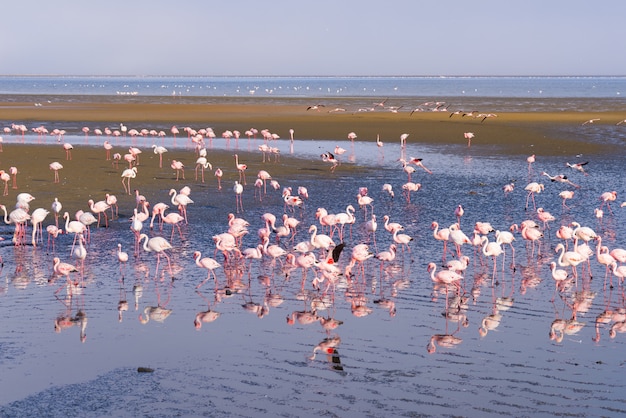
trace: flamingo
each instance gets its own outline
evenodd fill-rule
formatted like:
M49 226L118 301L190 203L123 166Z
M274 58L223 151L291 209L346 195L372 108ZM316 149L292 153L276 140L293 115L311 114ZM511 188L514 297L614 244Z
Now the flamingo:
M197 182L198 178L198 169L201 169L201 180L203 184L204 182L204 172L207 168L211 170L212 170L212 165L207 161L206 157L202 157L197 158L196 162L195 173L195 179Z
M532 164L535 163L536 159L536 155L534 154L529 156L528 156L526 160L528 164L528 171L530 177L532 170Z
M98 221L97 225L99 228L101 218L101 214L103 214L105 218L105 227L108 227L108 218L106 212L110 207L106 201L99 201L95 203L93 199L89 199L88 203L90 210L98 215Z
M503 244L507 244L510 246L512 253L512 267L515 268L515 249L512 242L516 240L512 232L508 231L502 231L498 230L495 232L496 242L501 245ZM504 265L506 254L503 247L503 268Z
M238 214L241 208L241 212L245 211L244 210L243 208L242 197L243 189L243 185L238 182L240 181L235 181L235 185L233 186L233 190L236 196L236 209Z
M618 262L609 252L608 247L602 245L602 238L598 236L597 241L598 241L596 249L596 258L600 264L605 265L605 285L606 283L606 279L612 263ZM612 282L611 285L612 287Z
M534 210L536 210L534 195L540 193L544 190L544 185L536 182L530 182L525 188L526 191L528 191L526 202L525 211L528 207L528 205L529 199L533 198L532 199Z
M566 200L571 199L572 199L574 195L574 191L564 190L559 193L559 197L563 198L562 199L562 206L569 209L569 208L566 204Z
M382 274L383 267L385 262L391 263L395 260L397 248L396 244L390 244L389 249L386 251L382 251L378 253L375 257L379 260L381 261L380 269Z
M503 252L501 245L497 242L489 242L489 238L486 236L481 237L482 249L482 254L488 257L492 257L493 261L493 269L492 282L494 281L496 273L496 258L502 254Z
M131 194L130 181L132 178L136 178L137 172L137 167L131 167L133 168L126 169L123 171L121 176L122 178L122 182L125 192L129 195Z
M66 220L65 229L65 233L74 233L74 238L72 248L71 250L73 253L74 245L79 235L81 235L85 232L87 228L84 224L79 221L70 221L70 216L68 212L64 212L63 218Z
M335 172L334 171L339 164L339 160L337 160L333 154L329 152L324 152L326 153L321 154L322 161L331 163L332 164L330 170L331 172Z
M601 194L600 198L601 202L600 208L601 210L605 203L606 204L608 208L610 213L612 214L612 209L611 211L610 203L611 201L615 201L617 197L617 193L616 191L612 191L610 192L605 192Z
M104 141L103 146L106 152L106 160L111 160L111 150L113 147L113 145L108 141Z
M464 214L464 208L459 204L455 209L454 213L457 218L457 222L459 225L460 227L461 218Z
M179 181L180 174L182 173L182 177L183 181L185 179L184 168L184 164L181 162L176 160L172 160L170 167L176 171L176 181Z
M63 169L63 167L60 163L56 161L49 164L49 168L54 171L54 183L59 183L59 176L58 171L62 169Z
M204 283L210 279L212 274L217 285L217 278L214 270L222 265L212 258L208 257L201 258L201 251L196 251L193 253L193 257L197 266L201 268L207 269L207 278L197 285L196 289L201 287Z
M317 234L317 225L311 225L308 232L310 233L310 243L317 249L329 250L332 247L337 246L330 236L323 234Z
M401 234L400 235L399 230L395 230L393 234L393 241L397 244L402 246L403 250L406 246L407 251L411 252L410 251L409 243L414 239L412 237L406 234Z
M10 174L5 172L4 170L0 170L0 181L3 181L4 183L4 189L3 196L7 196L9 194L8 189L8 183L10 182L11 178Z
M421 183L408 182L402 185L402 189L406 194L407 201L410 205L411 201L411 192L416 192L420 190L421 188Z
M459 227L456 223L449 226L450 235L450 239L454 242L456 249L458 259L462 256L461 249L462 244L472 244L469 238Z
M53 270L56 275L60 275L64 276L69 280L71 273L80 271L73 265L65 262L61 262L59 257L53 257Z
M188 223L187 218L187 212L186 208L188 204L192 204L195 202L185 194L181 193L177 193L175 189L170 189L169 194L171 197L171 203L176 206L184 218L186 224Z
M565 251L565 247L562 243L558 243L555 249L555 252L560 252L558 259L558 264L562 267L571 266L574 276L577 280L577 273L576 266L584 262L586 258L578 252L574 251Z
M11 166L9 169L9 174L11 175L12 179L12 189L17 189L17 177L18 171L16 167L15 166ZM1 150L1 143L0 145L0 152Z
M235 163L236 167L239 172L239 183L246 185L245 170L247 169L247 165L245 164L240 164L239 162L239 158L237 154L234 155L235 159Z
M48 234L48 244L47 249L49 249L51 240L52 241L52 245L53 253L55 250L55 242L58 235L63 233L63 230L59 229L57 226L53 225L49 225L45 228Z
M549 212L546 211L541 207L537 209L537 215L539 219L539 220L543 222L544 230L549 228L548 222L554 221L555 217Z
M396 231L403 230L404 228L400 223L394 222L388 222L390 221L390 217L388 215L384 215L383 217L385 230L393 234Z
M65 143L64 142L63 147L66 152L66 158L67 160L71 160L72 159L71 152L72 148L73 150L73 145L69 143Z
M174 232L174 228L177 227L181 240L183 240L182 232L179 225L179 224L186 219L178 213L173 212L161 217L163 223L171 224L172 228L170 240L173 241Z
M162 168L162 157L164 153L168 152L168 150L164 147L153 144L152 146L154 153L159 155L159 168Z
M42 208L37 208L32 212L31 217L31 222L33 230L32 233L32 246L36 247L37 236L40 240L43 244L42 232L43 228L42 229L42 224L45 219L50 212Z
M271 180L272 178L270 174L266 171L264 170L260 170L257 175L258 179L261 180L264 187L264 194L266 194L266 184L267 180Z
M0 209L4 210L4 221L7 225L13 223L15 227L14 235L12 241L16 245L22 245L26 226L26 224L31 218L27 211L19 207L12 211L7 218L7 211L5 205L0 205Z
M85 247L84 246L85 239L83 235L79 235L79 244L77 248L75 248L73 253L75 257L79 260L80 260L80 266L81 275L84 271L84 261L87 255L87 252Z
M214 173L214 176L217 177L218 183L218 190L220 190L222 189L221 184L221 179L223 175L223 171L219 168L217 168Z
M129 257L128 253L122 251L122 244L118 242L117 248L118 246L117 253L118 260L120 264L120 273L122 273L122 266L125 266L128 261Z
M105 200L106 204L110 206L111 212L111 217L112 221L114 219L114 215L118 216L118 210L117 197L114 195L108 193L106 194L105 195Z
M430 274L431 280L435 283L444 285L446 288L446 306L448 306L448 293L447 289L449 285L455 285L459 290L460 286L460 282L463 278L463 276L451 270L441 270L438 272L436 272L437 268L436 264L431 262L427 265L427 270Z
M145 251L150 252L155 252L157 256L157 261L155 273L155 277L157 275L161 256L162 255L167 259L170 272L172 275L172 270L171 265L170 258L165 251L172 248L171 244L163 237L155 237L149 238L146 234L142 233L139 237L138 243L141 244L143 239L143 247Z
M567 279L568 275L568 274L565 270L556 268L557 264L556 262L551 262L550 264L550 268L552 275L553 280L554 278L555 284L555 293L551 301L552 303L554 300L559 286Z
M431 228L433 231L433 236L435 239L443 242L443 251L442 260L444 263L446 259L447 247L447 243L450 238L450 230L447 228L443 228L439 229L439 224L434 220L431 224Z

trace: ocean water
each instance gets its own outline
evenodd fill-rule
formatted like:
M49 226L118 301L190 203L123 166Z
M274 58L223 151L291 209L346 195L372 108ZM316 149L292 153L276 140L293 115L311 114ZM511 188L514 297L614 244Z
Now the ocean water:
M168 201L167 189L189 184L195 203L188 208L189 224L181 227L182 237L168 225L147 233L173 241L171 273L162 263L157 273L155 254L142 251L137 259L132 256L134 239L127 222L135 206L134 199L121 201L120 214L107 228L93 228L83 275L85 286L68 294L65 278L52 278L51 259L55 254L70 262L71 235L60 236L54 249L8 246L13 226L3 228L0 310L3 318L0 327L0 416L436 416L615 416L624 414L624 337L621 313L626 309L622 283L613 276L613 288L605 280L606 271L595 255L577 268L578 277L556 291L548 264L559 261L557 228L575 222L592 227L608 248L625 248L623 146L608 155L591 156L585 173L568 168L564 162L583 161L575 156L537 157L535 164L497 149L481 150L480 144L466 146L410 145L338 142L346 151L333 174L318 159L327 145L309 140L295 143L301 159L263 162L253 146L220 143L221 149L235 150L248 165L249 184L259 169L271 170L278 164L292 164L297 175L278 179L281 189L269 188L261 200L252 185L245 188L241 217L251 223L241 248L257 246L262 213L292 216L301 221L293 242L281 237L279 243L285 250L310 239L309 225L321 227L314 214L320 206L332 213L344 212L349 204L355 206L355 224L344 228L344 248L337 263L343 273L357 244L368 243L373 254L387 250L394 239L382 226L384 214L404 225L404 232L414 239L387 265L372 257L341 276L324 292L312 288L313 271L287 267L268 258L227 265L221 252L216 255L212 236L226 231L227 214L236 211L230 185L220 193L213 175L205 182L172 183L146 197L151 202ZM443 243L433 238L432 221L446 228L458 220L453 211L462 204L461 229L469 236L477 222L488 222L499 231L528 219L539 221L535 208L541 207L555 215L534 247L517 232L513 248L494 260L468 244L461 250L470 260L459 289L464 303L452 303L456 294L436 285L426 269L432 261L441 271ZM422 187L408 196L401 191L408 178L397 158L419 156L431 175L417 166L411 178ZM306 186L310 195L302 210L285 208L281 196L282 187ZM196 249L222 263L215 276L198 288L208 272L195 265L192 255ZM366 186L379 224L374 241L365 226L373 208L359 208L356 195ZM531 202L524 186L534 180L546 186ZM172 310L167 318L145 320L151 306ZM132 257L127 266L120 266L115 254L118 241ZM588 136L591 140L620 135L618 125ZM542 173L563 174L578 187L548 180ZM608 206L599 200L603 192L616 190L618 198ZM198 313L211 311L213 320L195 328ZM574 197L564 207L559 192L573 189ZM290 142L276 141L282 155L290 155ZM386 182L396 191L393 198L381 189ZM514 191L505 196L502 185L514 182ZM331 319L342 322L335 328L323 328ZM143 164L159 164L147 152ZM94 163L94 174L111 163ZM602 207L604 218L596 218L594 209ZM446 260L456 258L452 243ZM297 320L318 316L309 324ZM80 144L79 134L67 139ZM588 242L595 252L597 241Z
M311 98L322 99L330 105L342 106L346 99L369 99L362 102L368 106L373 105L369 98L376 98L375 103L388 98L388 105L401 106L408 112L425 102L444 101L449 106L460 106L493 109L503 112L510 111L545 111L550 110L601 111L624 107L623 96L626 92L626 77L419 77L160 77L152 76L120 77L0 76L0 95L5 101L20 100L38 100L38 97L57 97L79 101L81 96L87 96L92 100L128 101L133 100L167 102L171 101L213 103L228 99L254 103L255 99L269 100L279 103L310 102Z

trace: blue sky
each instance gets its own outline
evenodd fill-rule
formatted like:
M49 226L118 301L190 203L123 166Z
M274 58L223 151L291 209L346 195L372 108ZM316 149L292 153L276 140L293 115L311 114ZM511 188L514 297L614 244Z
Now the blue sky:
M626 55L623 50L626 34L626 0L613 0L596 2L572 0L481 1L391 0L387 2L363 0L272 1L234 0L227 1L193 0L111 0L101 1L67 0L49 1L19 0L3 5L0 29L0 74L119 75L626 75Z

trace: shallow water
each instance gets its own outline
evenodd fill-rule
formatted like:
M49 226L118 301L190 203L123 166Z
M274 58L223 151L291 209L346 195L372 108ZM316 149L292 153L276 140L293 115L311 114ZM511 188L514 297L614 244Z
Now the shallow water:
M141 251L137 260L132 256L133 236L127 225L134 206L125 205L109 228L94 228L85 263L84 288L68 297L65 278L52 279L52 249L3 246L3 255L0 340L0 414L8 416L264 416L335 416L462 415L466 416L615 415L624 413L624 335L608 336L612 323L595 328L595 318L604 311L625 308L621 285L604 289L604 267L592 256L589 271L579 269L579 281L556 295L548 264L556 260L557 226L575 221L594 228L609 248L624 247L624 209L615 201L601 222L593 216L602 192L615 190L622 195L624 152L594 157L586 176L564 166L577 157L540 157L530 170L524 158L512 157L492 149L408 145L405 157L420 156L432 176L418 168L412 179L423 186L408 199L400 191L407 178L397 159L403 155L398 144L386 144L381 151L372 143L337 142L348 151L332 176L318 158L329 143L298 141L298 176L277 179L283 187L307 186L310 196L302 212L286 212L302 221L294 242L306 240L318 206L335 214L354 204L357 222L345 232L345 248L338 262L343 271L355 244L369 241L364 226L365 214L355 200L360 187L368 187L379 223L373 252L385 251L393 240L382 227L383 214L404 225L405 233L413 237L409 251L399 252L395 261L381 270L379 260L367 259L363 275L355 266L353 279L339 278L332 299L319 300L321 293L312 289L312 270L303 285L301 268L287 273L269 260L217 269L217 286L211 280L196 290L207 274L193 263L193 251L214 257L213 235L226 231L227 214L236 210L230 186L217 193L214 179L203 185L189 181L195 203L189 207L189 224L173 235L172 273L162 265L157 275L155 254ZM431 261L441 265L442 243L432 238L431 221L446 227L455 222L454 207L464 205L461 227L469 236L476 221L489 222L500 231L536 215L532 208L525 210L526 183L540 180L546 189L535 197L537 204L557 217L533 253L518 233L515 244L515 269L509 267L513 255L507 251L504 271L500 256L492 285L492 262L466 244L462 251L471 258L462 287L468 305L453 317L446 317L445 291L434 288L426 268ZM242 200L251 232L243 238L243 248L256 246L261 213L270 212L280 217L285 209L279 191L270 189L260 202L249 185ZM312 312L314 302L319 316L344 322L329 332L319 324L287 324L293 312ZM580 187L564 209L557 193L569 187L539 175L544 170L551 174L564 173ZM582 329L552 340L548 335L554 320L572 320L575 312ZM151 305L173 310L164 321L140 322L139 316ZM72 235L58 238L54 254L69 262ZM216 320L194 328L196 313L210 309L221 314ZM456 336L453 347L429 346L432 336ZM132 258L121 271L115 253L118 241ZM498 326L480 335L484 317L500 314ZM382 183L392 184L396 194L393 199L381 191ZM328 338L334 349L330 354L315 348ZM506 197L501 186L515 180L515 191ZM168 201L165 191L146 198L152 202ZM170 238L170 226L149 233ZM289 141L279 141L282 155L289 153ZM394 301L395 317L380 301ZM62 318L67 327L55 332L55 320ZM128 311L118 311L120 301L128 301ZM150 367L153 373L137 373L137 367ZM5 228L2 236L9 240L13 230ZM231 290L239 281L245 286L238 292ZM271 174L274 161L265 164Z

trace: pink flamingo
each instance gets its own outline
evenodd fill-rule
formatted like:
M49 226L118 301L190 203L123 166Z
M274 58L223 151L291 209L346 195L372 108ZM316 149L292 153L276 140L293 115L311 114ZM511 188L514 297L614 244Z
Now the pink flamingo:
M8 183L10 182L11 178L10 174L6 173L4 170L0 170L0 181L3 181L4 183L4 189L3 196L7 196L9 194L8 191Z
M112 221L114 219L114 215L117 216L118 214L118 208L117 199L116 195L108 194L109 193L105 194L105 200L106 204L110 206L111 212L111 217Z
M218 190L220 190L222 189L221 184L221 179L223 175L223 171L219 168L217 168L214 173L214 176L217 177L218 183Z
M206 157L201 156L196 160L195 175L195 179L197 182L198 178L198 169L201 169L201 180L203 184L204 182L204 173L205 169L212 169L212 168L211 164L207 161Z
M525 188L526 191L528 191L526 202L525 211L528 207L529 198L530 200L532 197L533 207L535 211L537 209L536 208L534 196L535 194L540 193L544 190L544 185L536 182L530 182Z
M108 141L104 141L104 142L103 146L106 152L106 160L111 160L111 149L113 148L112 144Z
M170 207L166 204L161 202L159 202L152 207L152 215L150 225L150 229L153 229L154 221L158 215L160 219L159 223L161 231L162 229L163 220L164 212Z
M55 242L58 235L63 233L63 230L59 229L57 226L53 225L48 225L46 229L46 230L48 234L48 242L47 247L49 250L50 244L51 241L52 243L52 247L53 253L55 250Z
M439 224L434 220L431 224L431 228L433 231L433 237L437 240L443 242L443 251L442 260L444 263L446 259L447 247L447 243L450 238L450 230L447 228L443 228L439 229Z
M54 183L59 183L59 176L58 171L64 167L58 162L53 162L49 164L49 168L54 171Z
M154 153L159 155L159 168L162 168L162 158L164 153L168 152L168 151L165 147L156 145L152 145L152 146Z
M182 172L182 179L185 179L184 170L184 164L181 162L176 160L172 160L171 163L171 168L175 170L176 170L176 181L179 181L179 177Z
M617 197L617 193L616 191L612 191L610 192L605 192L599 197L602 202L600 206L601 210L605 203L606 204L608 208L610 213L612 214L612 209L611 211L610 203L611 201L615 201Z
M12 189L17 189L17 177L18 171L16 167L13 166L9 168L9 174L11 175L12 179Z
M120 273L123 275L122 267L125 266L128 261L129 257L128 253L122 251L122 244L118 243L117 257L120 264Z
M239 172L239 183L246 185L245 172L246 168L247 170L247 165L245 164L241 164L239 163L239 159L237 154L234 155L235 159L235 163L236 167Z
M182 193L177 194L176 189L170 189L169 194L171 197L171 204L176 205L179 211L185 219L185 223L188 224L187 217L187 212L186 208L188 204L194 204L193 200L187 195Z
M155 252L157 256L157 263L155 272L155 276L157 275L161 256L162 255L167 259L170 272L172 275L172 271L170 258L165 251L172 248L171 244L165 239L162 237L154 237L150 238L145 234L141 233L139 237L139 245L143 239L143 247L145 251L150 252Z
M502 254L503 252L501 245L497 242L489 242L489 238L487 236L483 236L481 239L482 246L483 244L482 251L483 255L488 257L492 257L493 261L493 268L492 283L494 282L496 273L496 258Z
M82 222L76 220L74 221L70 221L70 216L68 212L65 212L63 216L65 220L66 218L65 231L67 233L74 233L74 238L71 253L73 252L75 243L79 236L86 232L87 228Z
M555 284L555 292L553 297L550 302L553 302L557 293L558 289L559 286L567 279L568 275L568 274L565 270L559 269L556 268L556 262L551 262L550 264L550 268L552 275L553 280L554 278Z
M534 154L529 156L528 156L526 160L528 164L528 173L530 177L532 170L532 165L535 161L535 159L536 155Z
M63 147L66 153L66 158L67 160L71 160L72 159L71 152L72 148L73 150L73 145L69 143L65 143L64 142Z
M105 227L108 227L108 217L106 211L111 207L104 201L99 201L95 203L93 199L89 199L88 203L90 210L98 215L98 221L97 225L99 228L101 218L101 214L103 214L105 218Z
M185 220L185 218L179 214L174 212L172 212L161 218L163 223L171 224L172 226L170 241L173 241L174 231L175 226L178 230L181 240L183 240L182 232L180 228L180 223Z
M196 250L193 254L193 257L197 266L205 269L208 271L207 278L197 285L196 289L201 287L204 283L210 279L212 274L214 279L217 285L217 278L214 270L222 266L217 261L212 258L208 257L201 258L201 252Z
M122 183L124 187L126 193L129 195L131 194L130 180L136 177L137 173L137 167L131 167L133 168L126 169L123 171L121 176L122 178Z
M394 261L396 256L396 252L397 248L396 244L390 244L389 249L386 251L379 252L376 256L377 259L381 261L380 270L382 275L382 273L383 267L385 262L390 263Z
M431 262L427 267L427 271L430 273L431 279L434 283L444 285L446 288L446 306L448 306L448 286L452 285L460 289L460 281L464 278L459 274L450 270L443 270L436 272L437 268L436 264Z
M562 206L569 209L569 208L566 204L566 200L571 199L572 199L574 195L574 191L565 190L560 192L558 196L562 198Z
M241 208L242 213L244 211L243 207L242 198L243 189L243 185L241 184L237 181L235 181L235 185L233 186L233 190L236 196L236 209L238 214Z

